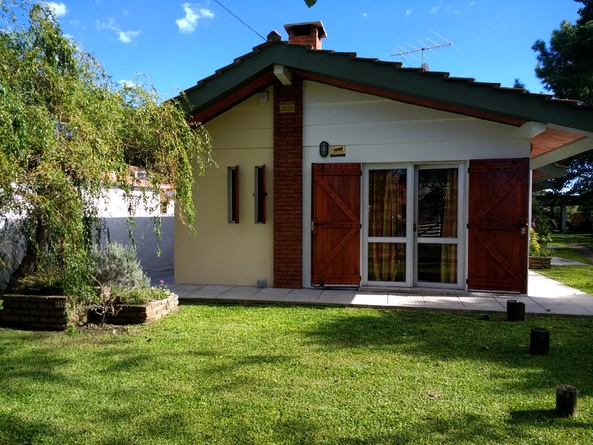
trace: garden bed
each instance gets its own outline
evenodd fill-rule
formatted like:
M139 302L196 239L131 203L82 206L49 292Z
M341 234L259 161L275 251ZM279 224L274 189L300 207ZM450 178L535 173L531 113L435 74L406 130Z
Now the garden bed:
M117 325L152 323L164 317L169 314L178 310L179 300L177 294L171 293L171 295L165 299L154 301L144 304L129 304L123 305L119 304L114 306L114 313L107 313L104 317L97 313L92 311L89 315L89 321L96 323L101 322Z
M58 331L67 329L68 321L66 296L41 296L9 294L3 296L3 310L0 317L3 326L11 328L38 330ZM179 305L177 294L172 294L164 299L150 302L145 304L121 305L116 305L114 314L106 314L104 319L92 311L89 315L89 322L102 322L121 325L151 323L156 321L177 310Z
M530 256L529 259L529 269L550 269L551 267L551 257L535 256Z

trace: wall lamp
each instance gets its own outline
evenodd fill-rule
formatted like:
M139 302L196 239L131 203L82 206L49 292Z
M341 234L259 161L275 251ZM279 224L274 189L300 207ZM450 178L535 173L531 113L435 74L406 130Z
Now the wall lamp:
M319 148L319 153L321 157L327 157L329 153L329 143L326 141L324 141L320 143Z

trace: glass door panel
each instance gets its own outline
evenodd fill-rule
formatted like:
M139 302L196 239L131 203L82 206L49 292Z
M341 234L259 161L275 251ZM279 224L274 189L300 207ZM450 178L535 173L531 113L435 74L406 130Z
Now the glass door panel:
M459 197L459 190L458 167L455 168L422 168L417 170L417 216L415 225L416 237L416 282L429 283L457 284L457 260Z
M417 267L417 276L419 282L441 283L454 284L457 282L457 246L454 244L418 244Z
M378 169L369 171L368 204L368 245L368 281L385 282L404 282L406 278L406 244L407 200L407 186L408 176L406 167L397 169Z
M368 243L368 279L371 281L378 281L401 282L405 281L406 247L405 243Z
M437 169L419 170L418 177L418 204L417 236L429 238L457 238L458 182L458 168L450 169Z
M393 169L391 170L370 170L369 175L369 237L406 237L406 207L407 173L407 169Z

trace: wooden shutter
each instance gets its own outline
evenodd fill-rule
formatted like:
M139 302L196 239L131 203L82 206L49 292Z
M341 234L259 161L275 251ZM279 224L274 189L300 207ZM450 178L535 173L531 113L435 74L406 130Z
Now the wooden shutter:
M468 286L469 290L506 291L527 293L528 256L529 174L529 158L514 159L470 160L469 175L468 256Z
M312 191L313 195L312 224L312 277L313 285L360 285L360 208L361 164L313 164L313 182Z

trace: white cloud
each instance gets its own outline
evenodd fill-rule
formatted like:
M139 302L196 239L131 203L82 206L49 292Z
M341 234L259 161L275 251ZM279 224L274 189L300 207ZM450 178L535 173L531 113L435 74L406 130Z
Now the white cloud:
M125 44L133 43L133 39L140 35L142 31L133 31L129 30L127 31L123 31L114 19L110 18L108 22L97 22L97 30L101 31L106 29L113 31L117 34L119 41Z
M119 39L121 42L127 44L132 43L132 40L140 34L142 32L136 31L118 31Z
M411 15L412 11L413 11L412 9L408 9L407 11L406 9L406 15Z
M106 29L111 30L118 30L117 24L113 18L110 18L108 22L102 22L96 21L96 28L98 31L102 31Z
M440 6L435 6L437 7L432 8L430 11L431 14L435 14L440 10Z
M199 12L203 18L213 19L214 17L214 12L208 9L204 8L200 8L199 11Z
M129 80L121 80L117 83L120 85L125 88L134 88L139 86L139 84L137 82Z
M52 10L56 17L60 17L66 15L67 11L68 12L67 8L65 4L61 2L60 3L54 2L44 2L44 5L48 7L48 8Z
M368 17L368 13L364 12L362 13L362 17L367 18Z
M212 19L214 16L214 12L210 10L205 8L201 8L196 5L193 5L189 3L184 3L182 6L185 12L185 16L181 19L177 19L176 22L180 32L183 33L189 34L193 32L197 26L200 19Z

